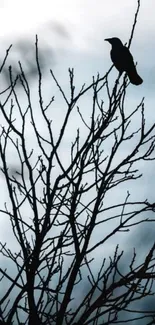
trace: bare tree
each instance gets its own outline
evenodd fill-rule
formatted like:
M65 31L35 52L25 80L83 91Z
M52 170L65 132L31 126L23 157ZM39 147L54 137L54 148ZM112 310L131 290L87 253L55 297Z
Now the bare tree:
M131 229L144 223L154 222L154 204L149 202L149 197L141 201L131 200L127 185L131 181L134 185L142 175L139 171L140 160L148 164L150 160L154 160L155 132L155 123L146 128L144 99L128 113L126 109L126 95L130 86L127 76L117 79L113 88L109 84L109 77L111 69L102 77L98 75L88 87L84 85L76 95L74 83L74 71L69 68L70 96L67 96L55 76L51 69L51 75L64 101L66 110L62 125L56 122L60 131L58 135L54 134L51 118L55 100L53 94L48 104L44 105L42 75L39 62L38 41L36 36L36 61L38 72L38 104L44 125L41 131L38 128L31 97L31 89L20 62L19 63L20 72L14 80L12 73L12 67L9 68L10 84L8 88L1 93L1 100L0 104L1 118L0 152L2 164L1 170L5 179L9 198L9 202L0 210L10 221L10 226L19 248L16 253L5 243L1 242L0 250L2 258L0 270L1 280L0 315L1 324L68 324L110 324L131 321L138 319L154 322L154 311L150 312L139 308L138 302L154 294L153 290L155 241L141 262L138 264L136 248L130 260L126 260L127 265L125 269L121 267L125 252L116 241L117 235L128 235ZM70 160L62 161L61 156L63 141L71 116L75 111L80 118L81 122L66 156L70 155ZM89 109L91 117L85 116L80 106L80 102L90 91L92 95L92 103ZM120 197L120 202L116 202L113 194L115 189L119 192L123 183L127 194L126 198ZM33 129L33 137L37 143L33 150L28 143L27 136L30 125ZM20 82L27 102L26 107L18 93L17 81ZM107 243L114 238L115 248L112 255L108 257ZM139 0L129 44L130 46L133 36L140 4ZM118 159L121 145L126 145L125 157ZM137 129L133 128L133 120L137 113L139 124ZM14 154L10 162L9 149L14 147ZM0 71L2 71L9 52L8 50ZM13 161L19 162L17 168L13 166ZM81 125L85 132L82 137ZM132 149L128 144L133 141Z

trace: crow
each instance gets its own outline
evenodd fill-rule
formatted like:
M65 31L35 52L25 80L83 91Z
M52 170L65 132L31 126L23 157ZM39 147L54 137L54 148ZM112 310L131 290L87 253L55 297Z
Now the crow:
M128 76L131 83L135 85L139 85L143 82L142 78L138 75L133 59L133 57L127 47L123 45L120 39L116 37L112 37L114 38L108 38L104 40L107 41L112 45L111 54L111 58L114 65L121 75L124 70L126 72Z

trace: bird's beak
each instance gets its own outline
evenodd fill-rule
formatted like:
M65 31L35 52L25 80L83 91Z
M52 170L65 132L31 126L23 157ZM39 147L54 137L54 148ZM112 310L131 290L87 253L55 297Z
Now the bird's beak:
M110 44L111 42L111 38L106 38L108 39L104 39L104 40L109 42Z

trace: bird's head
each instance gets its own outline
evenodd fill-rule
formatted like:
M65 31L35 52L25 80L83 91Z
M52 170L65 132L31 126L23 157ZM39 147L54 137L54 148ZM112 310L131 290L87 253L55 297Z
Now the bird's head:
M123 45L120 39L116 37L112 37L114 38L108 38L104 40L107 41L113 46L116 46L114 45L119 46L121 45L122 46Z

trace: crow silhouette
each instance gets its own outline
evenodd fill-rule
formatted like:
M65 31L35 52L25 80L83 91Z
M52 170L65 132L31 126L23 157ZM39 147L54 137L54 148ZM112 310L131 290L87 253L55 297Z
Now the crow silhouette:
M104 40L107 41L112 45L111 54L111 58L114 65L121 75L124 70L126 72L128 76L131 83L135 85L139 85L143 82L142 78L138 75L133 59L133 58L128 48L122 44L121 40L118 38L114 37L112 38L108 38Z

